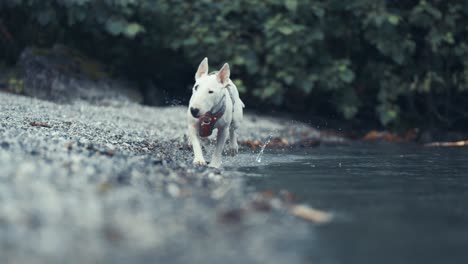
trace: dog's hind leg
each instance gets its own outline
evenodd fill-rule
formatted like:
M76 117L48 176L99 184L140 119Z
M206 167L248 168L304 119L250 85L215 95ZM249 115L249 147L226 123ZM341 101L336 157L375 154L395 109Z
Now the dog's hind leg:
M232 156L234 156L238 154L238 144L237 139L236 130L234 127L230 127L229 132L229 149L228 154Z
M227 139L228 133L227 129L225 128L218 128L217 139L215 150L214 150L211 161L209 165L211 167L219 168L221 165L221 158L224 146Z

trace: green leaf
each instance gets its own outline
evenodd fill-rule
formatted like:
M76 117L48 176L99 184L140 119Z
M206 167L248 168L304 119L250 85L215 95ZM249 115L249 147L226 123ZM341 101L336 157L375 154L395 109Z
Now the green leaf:
M189 37L183 40L183 45L186 46L192 46L198 43L198 40L194 37Z
M357 114L358 110L358 108L356 106L352 105L346 105L342 107L342 111L345 118L345 119L349 119L348 120L352 118Z
M294 79L294 77L290 75L285 75L283 78L284 82L288 85L291 85L293 83Z
M140 24L136 23L130 23L125 27L125 31L124 32L125 36L130 37L128 38L133 38L138 34L144 32L144 29Z
M122 33L125 27L126 23L125 21L121 20L117 20L113 18L109 18L106 22L106 30L112 35L118 35Z
M296 12L298 4L297 0L285 0L285 5L288 10L292 12Z
M284 35L289 35L293 33L294 31L291 27L285 26L280 26L279 28L278 26L278 31Z
M379 118L382 124L386 126L398 118L399 113L398 108L393 107L395 106L389 105L391 106L384 106L380 107L379 112Z
M314 83L313 82L308 80L304 80L303 82L302 80L301 86L302 90L307 94L309 94L312 90L314 86Z
M400 17L396 15L389 15L387 19L388 19L389 23L393 25L398 25L400 21Z
M341 80L346 83L351 83L354 79L355 77L354 72L348 69L347 69L343 71L340 71L340 75L339 75Z
M234 79L233 81L234 83L238 89L239 93L245 93L247 90L244 84L241 79Z

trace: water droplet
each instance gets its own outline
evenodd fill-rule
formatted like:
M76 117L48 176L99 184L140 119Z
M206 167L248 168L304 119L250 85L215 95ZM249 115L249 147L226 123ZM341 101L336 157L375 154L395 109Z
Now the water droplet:
M256 158L256 161L259 163L261 163L262 160L262 156L266 147L270 142L272 137L272 135L269 135L266 141L261 147L261 149L259 153Z

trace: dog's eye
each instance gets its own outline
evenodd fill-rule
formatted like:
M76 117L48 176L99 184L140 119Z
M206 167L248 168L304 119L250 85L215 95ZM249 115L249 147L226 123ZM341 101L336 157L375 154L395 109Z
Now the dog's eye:
M210 94L212 94L214 92L210 90L209 93Z
M198 85L195 85L194 88L195 92L198 88Z

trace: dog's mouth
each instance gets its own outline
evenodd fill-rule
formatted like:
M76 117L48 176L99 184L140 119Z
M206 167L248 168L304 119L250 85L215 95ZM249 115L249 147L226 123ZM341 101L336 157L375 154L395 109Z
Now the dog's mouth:
M204 116L203 114L199 113L198 113L195 115L192 114L192 117L196 119L199 119Z
M203 125L209 125L212 121L213 120L209 117L205 116L201 118L199 118L199 121L202 126Z

